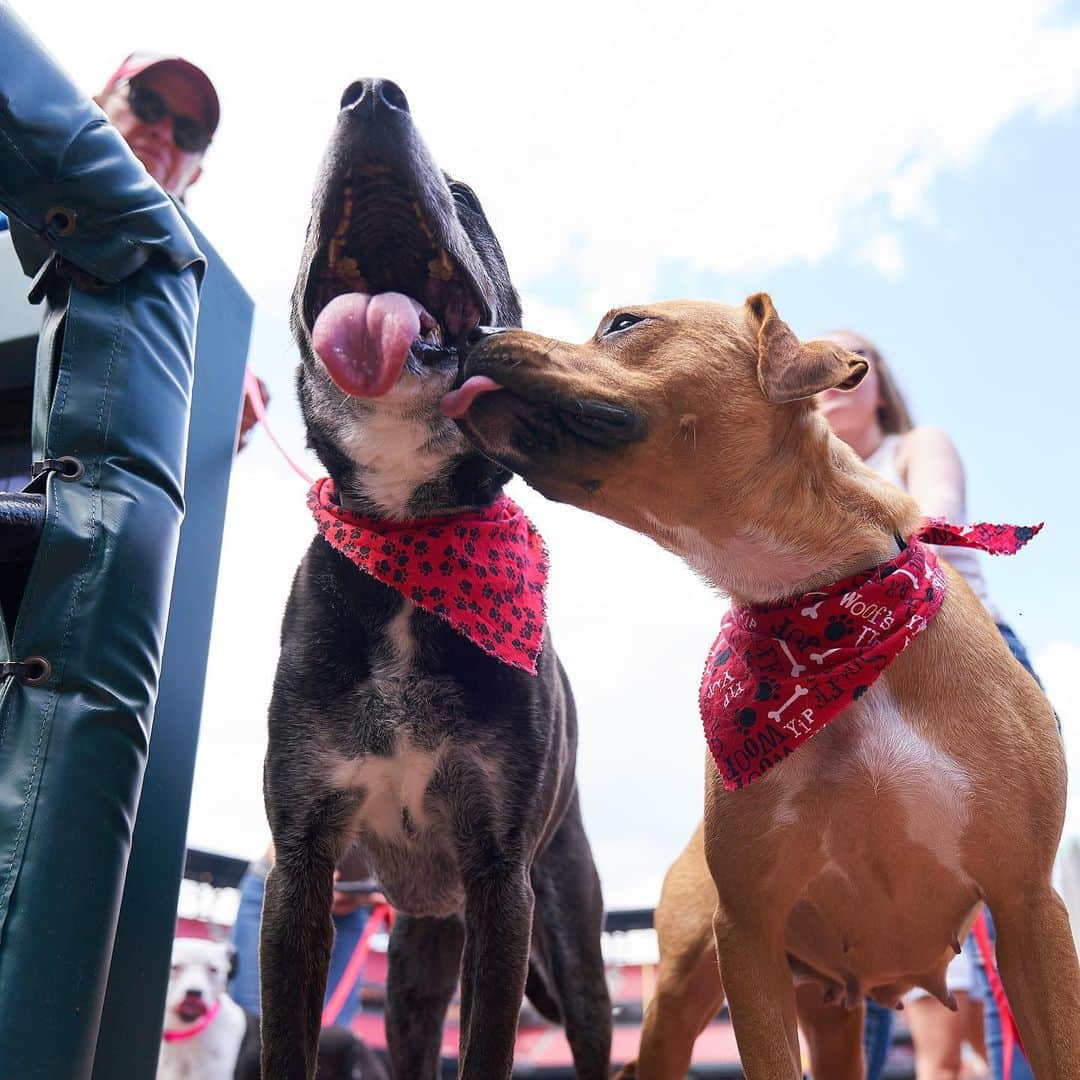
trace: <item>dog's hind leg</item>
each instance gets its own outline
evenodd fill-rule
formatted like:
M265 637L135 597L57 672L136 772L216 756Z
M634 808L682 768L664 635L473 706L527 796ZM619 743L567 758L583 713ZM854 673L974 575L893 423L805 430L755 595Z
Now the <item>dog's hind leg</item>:
M420 918L399 914L390 937L386 1031L393 1077L403 1080L437 1080L440 1074L440 1053L445 1015L458 981L464 937L464 926L459 916L444 918Z
M997 953L1002 980L1033 1070L1039 1080L1077 1080L1080 1076L1080 971L1067 912L1060 898L1047 881L1025 891L1011 890L1009 898L987 896L997 931Z
M536 898L536 913L556 993L573 1056L576 1075L583 1080L606 1080L609 1074L612 1027L611 1003L605 976L601 948L603 905L600 883L581 819L579 800L576 791L564 817L548 845L533 864L532 880Z
M315 1077L322 1010L334 933L331 915L334 868L343 851L346 824L356 801L343 794L334 792L313 803L305 800L302 812L295 816L274 807L270 814L275 846L275 862L267 877L263 907L260 946L262 1074L266 1080L311 1080Z
M713 924L717 894L704 856L703 825L699 825L691 841L668 871L654 918L660 955L656 992L648 1005L642 1026L638 1059L620 1075L641 1080L683 1080L690 1067L694 1043L701 1032L715 1017L724 1003L724 990L716 957Z

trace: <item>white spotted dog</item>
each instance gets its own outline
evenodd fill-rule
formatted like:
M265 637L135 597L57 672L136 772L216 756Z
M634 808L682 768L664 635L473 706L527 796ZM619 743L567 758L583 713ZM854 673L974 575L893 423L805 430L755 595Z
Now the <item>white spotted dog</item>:
M177 938L173 945L157 1080L233 1080L242 1046L248 1031L248 1019L244 1010L225 992L235 952L229 944L194 938Z

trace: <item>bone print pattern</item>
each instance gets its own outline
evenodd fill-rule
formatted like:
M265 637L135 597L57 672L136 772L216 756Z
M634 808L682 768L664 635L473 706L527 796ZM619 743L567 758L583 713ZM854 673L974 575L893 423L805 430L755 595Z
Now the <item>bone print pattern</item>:
M372 519L346 510L336 500L333 482L329 477L315 481L307 500L323 539L362 571L395 590L416 605L442 619L479 648L503 662L535 675L545 627L544 597L549 563L541 536L521 509L503 494L488 508L452 515L405 522Z
M996 554L1014 553L1042 528L982 524L956 527L937 518L926 522L896 558L817 591L771 605L753 605L728 611L709 655L698 696L707 740L727 790L736 790L761 777L865 693L891 661L928 625L943 603L947 584L936 557L925 543L978 547Z

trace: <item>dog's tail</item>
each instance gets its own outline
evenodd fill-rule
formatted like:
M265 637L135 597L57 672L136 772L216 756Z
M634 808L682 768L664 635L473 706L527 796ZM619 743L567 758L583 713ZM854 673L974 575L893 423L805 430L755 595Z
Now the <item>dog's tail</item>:
M551 976L534 952L530 957L525 990L525 996L542 1017L552 1023L563 1023L563 1018L561 1008L557 999L553 993Z

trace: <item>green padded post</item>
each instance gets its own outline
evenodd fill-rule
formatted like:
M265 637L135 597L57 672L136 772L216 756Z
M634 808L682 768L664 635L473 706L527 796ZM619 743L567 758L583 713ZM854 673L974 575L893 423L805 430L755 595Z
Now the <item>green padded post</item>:
M209 262L200 301L185 494L187 509L181 533L148 766L142 791L93 1072L95 1080L154 1077L160 1045L171 947L175 929L178 893L183 871L187 825L230 471L236 444L243 377L253 315L253 303L202 234L192 228ZM241 642L236 662L239 679L244 677Z

